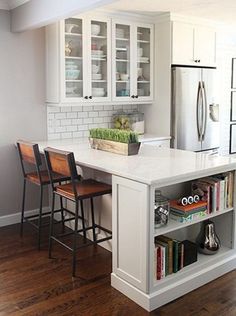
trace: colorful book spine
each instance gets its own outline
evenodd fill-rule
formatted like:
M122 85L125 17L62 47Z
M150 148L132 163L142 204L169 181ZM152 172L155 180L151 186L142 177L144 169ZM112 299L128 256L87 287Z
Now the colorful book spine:
M174 273L178 272L179 269L178 264L179 248L179 243L178 241L174 239L173 242L173 271Z
M161 280L162 276L162 254L161 247L159 246L157 246L157 254L156 252L157 257L156 274L156 278L157 280Z
M156 244L165 248L165 275L166 277L169 273L169 252L168 243L162 242L163 241L158 241L158 244Z
M161 235L157 237L155 241L157 244L160 241L164 242L168 244L168 274L172 274L173 272L173 240L170 238L166 236L162 235Z
M184 244L181 242L179 242L178 249L178 267L180 271L183 267L184 261Z

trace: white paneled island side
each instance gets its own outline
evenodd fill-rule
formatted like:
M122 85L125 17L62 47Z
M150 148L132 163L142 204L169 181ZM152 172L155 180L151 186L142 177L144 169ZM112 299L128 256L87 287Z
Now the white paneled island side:
M100 180L112 182L112 212L106 214L112 219L112 258L113 264L111 278L111 285L126 295L148 311L153 310L158 307L165 304L222 275L236 267L235 230L235 211L233 207L220 210L213 214L207 214L204 218L199 218L187 223L182 223L172 220L165 226L156 229L154 225L154 213L155 191L158 187L163 194L171 199L184 195L189 194L191 187L191 181L200 178L230 171L236 171L236 160L229 157L219 157L209 156L202 153L196 153L166 148L158 148L142 144L139 154L135 156L123 156L96 150L90 148L88 141L70 140L38 142L41 152L48 147L74 152L76 163L83 169L92 171L88 175ZM221 248L217 254L210 256L199 254L197 262L185 267L176 273L171 274L160 280L156 279L155 275L154 240L156 236L164 235L181 240L187 239L195 241L202 222L207 219L211 219L214 223L221 242Z

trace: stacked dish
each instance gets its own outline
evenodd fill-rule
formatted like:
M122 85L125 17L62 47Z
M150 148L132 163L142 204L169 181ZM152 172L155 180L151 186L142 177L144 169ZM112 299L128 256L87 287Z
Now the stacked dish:
M91 27L91 34L94 36L98 36L100 32L101 28L99 24L92 24Z
M142 62L146 63L149 62L149 58L147 57L139 57L139 58L138 62Z
M92 93L93 97L103 97L105 94L105 88L92 88Z
M66 67L65 74L66 80L77 80L79 79L80 71L78 68L78 65L73 61L66 61L66 64L65 69Z
M102 80L102 74L98 73L92 73L92 80Z
M66 96L69 97L81 97L80 93L78 91L77 87L73 86L68 86L67 84L66 89Z
M104 56L104 54L103 50L93 50L91 51L92 57L98 58L99 57L100 58Z
M124 38L125 36L125 34L124 29L120 28L117 28L116 31L116 37L119 38Z

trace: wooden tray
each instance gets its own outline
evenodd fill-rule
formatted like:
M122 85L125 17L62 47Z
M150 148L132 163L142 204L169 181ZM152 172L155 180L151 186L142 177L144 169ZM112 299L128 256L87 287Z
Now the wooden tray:
M127 156L134 155L138 154L140 146L141 143L129 143L131 144L117 142L108 140L99 139L93 138L89 138L91 148L101 150L110 152Z

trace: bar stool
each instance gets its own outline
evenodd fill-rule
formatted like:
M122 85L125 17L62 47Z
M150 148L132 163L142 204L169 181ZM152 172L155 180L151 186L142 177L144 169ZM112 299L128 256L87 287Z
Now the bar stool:
M43 188L51 183L50 182L49 175L47 170L41 170L42 166L42 162L39 150L38 144L22 141L17 141L17 146L23 173L23 192L21 214L21 221L20 232L21 238L23 235L23 226L24 222L31 224L38 232L38 249L40 250L41 239L41 235L42 227L49 225L47 224L42 224L42 218L48 216L51 212L43 212ZM38 214L33 215L29 216L25 216L25 206L26 190L26 186L27 182L38 186L40 189L39 206L39 210ZM60 183L69 179L69 178L57 173L58 174L54 174L54 181ZM61 200L61 208L55 212L61 212L61 221L64 227L64 217L62 199ZM30 172L26 172L26 163L36 170ZM37 223L33 222L37 219Z
M52 204L50 226L49 249L49 258L51 258L52 248L52 241L55 241L62 245L73 253L72 274L73 278L75 276L76 268L76 261L77 249L86 246L99 243L111 239L112 235L111 231L95 223L94 208L93 197L101 196L112 193L112 189L110 185L96 181L92 179L82 180L81 176L78 175L76 168L75 160L73 152L69 152L58 150L51 148L45 148L45 154L48 171L52 187L53 196L52 197ZM55 196L58 196L75 203L75 213L71 220L74 220L74 231L58 235L54 235L54 212ZM86 227L85 222L83 203L86 199L90 199L91 209L91 226ZM70 182L62 185L55 185L53 176L56 172L70 177ZM96 227L110 235L98 240L97 240L96 235ZM73 234L73 246L69 247L66 243L61 240L66 236ZM84 244L77 247L77 238L78 234L83 232ZM88 230L92 230L93 236L93 241L86 239L86 233ZM82 229L78 229L78 221L80 218L82 222ZM81 215L79 215L79 203L80 205Z

